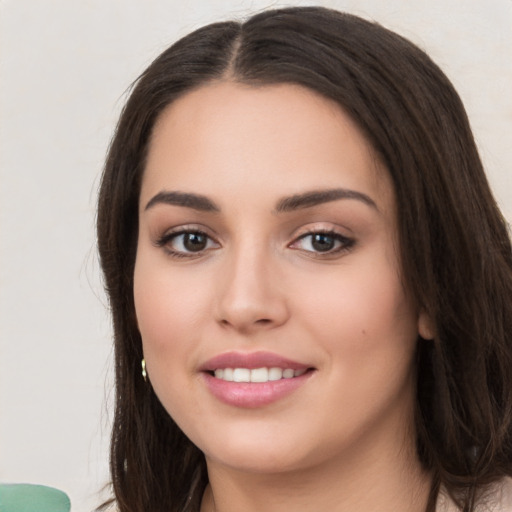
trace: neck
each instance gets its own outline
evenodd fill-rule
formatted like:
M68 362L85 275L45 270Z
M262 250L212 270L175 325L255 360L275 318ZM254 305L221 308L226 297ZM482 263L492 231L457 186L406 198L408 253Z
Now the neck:
M290 472L283 472L275 474L262 474L238 471L209 461L208 468L210 483L205 492L201 512L262 512L281 512L291 510L295 512L309 512L313 510L325 510L331 512L375 511L386 512L425 512L431 484L431 476L422 470L414 450L400 450L391 457L375 460L370 457L357 457L358 463L350 456L341 461L333 459L329 464Z

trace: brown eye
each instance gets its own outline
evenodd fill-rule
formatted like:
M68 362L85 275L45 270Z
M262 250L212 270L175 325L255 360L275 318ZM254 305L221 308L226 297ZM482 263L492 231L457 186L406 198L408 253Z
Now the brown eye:
M326 252L334 249L336 241L333 237L327 234L319 233L311 235L311 244L312 248L319 252Z
M320 231L308 233L302 236L291 245L292 248L319 255L324 254L335 254L349 249L354 245L355 241L340 234L335 232L322 232Z
M196 255L199 255L203 252L220 247L218 243L205 233L200 231L180 231L173 233L168 233L156 242L156 245L165 249L170 255L178 257L184 257Z
M188 251L192 252L196 252L204 250L207 246L208 238L205 234L196 232L186 233L179 236L183 237L182 243L184 248Z

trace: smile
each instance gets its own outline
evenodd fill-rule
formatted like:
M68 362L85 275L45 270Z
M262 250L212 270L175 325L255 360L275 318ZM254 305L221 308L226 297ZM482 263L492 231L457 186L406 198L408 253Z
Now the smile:
M302 376L308 369L299 369L295 370L290 368L270 367L271 368L263 367L254 369L244 368L220 368L215 370L214 373L215 378L228 382L263 383L271 381L277 381L283 379L289 379Z
M204 363L198 368L204 383L209 392L218 400L224 403L237 408L255 408L264 407L281 400L294 393L300 388L305 385L316 372L316 368L308 363L295 361L272 352L260 351L248 353L236 351L232 351L215 356Z

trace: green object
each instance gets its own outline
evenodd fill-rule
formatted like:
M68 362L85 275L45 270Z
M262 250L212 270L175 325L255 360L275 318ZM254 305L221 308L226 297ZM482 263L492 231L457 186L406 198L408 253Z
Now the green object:
M63 492L54 488L40 485L24 484L0 484L0 512L69 512L71 507L69 497Z

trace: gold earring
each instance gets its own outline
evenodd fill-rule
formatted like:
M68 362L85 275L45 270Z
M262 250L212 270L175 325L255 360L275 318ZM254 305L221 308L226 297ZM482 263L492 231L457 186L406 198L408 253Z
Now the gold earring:
M147 381L146 363L144 357L141 361L142 373L143 378L146 383Z

